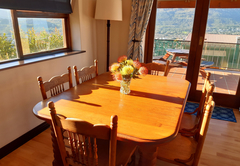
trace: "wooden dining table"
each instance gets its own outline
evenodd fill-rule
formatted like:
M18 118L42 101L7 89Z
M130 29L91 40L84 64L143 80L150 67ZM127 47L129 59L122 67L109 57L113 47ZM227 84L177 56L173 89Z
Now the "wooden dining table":
M172 55L173 56L171 61L172 63L177 62L174 60L178 57L186 60L184 61L186 62L185 65L187 65L187 63L189 55L189 50L187 49L166 49L166 53L169 55ZM210 67L214 65L214 62L212 61L206 61L206 59L205 58L201 58L201 62L200 67L203 68L203 67L205 68ZM182 64L184 63L180 63L178 64Z
M51 124L50 112L46 104L50 101L54 102L57 113L69 117L82 119L94 124L109 124L111 115L118 115L118 141L124 141L138 145L142 155L139 162L139 166L155 166L157 158L156 157L158 146L174 139L178 132L191 84L187 81L182 79L161 76L147 75L131 80L131 84L130 87L131 91L129 95L127 95L120 93L120 83L116 81L113 81L111 74L107 72L72 88L58 95L45 100L41 101L34 106L33 112L37 117L46 121ZM62 165L62 163L58 147L54 133L52 128L52 136L54 156L53 165Z

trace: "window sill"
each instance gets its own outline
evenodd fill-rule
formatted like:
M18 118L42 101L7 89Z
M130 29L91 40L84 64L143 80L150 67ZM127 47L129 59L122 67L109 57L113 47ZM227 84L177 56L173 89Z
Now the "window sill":
M57 53L49 55L40 56L38 57L34 57L22 60L18 59L19 60L15 60L8 62L0 64L0 70L3 70L17 67L26 65L35 63L49 60L53 59L60 58L64 57L78 54L86 52L87 51L66 51L68 52Z

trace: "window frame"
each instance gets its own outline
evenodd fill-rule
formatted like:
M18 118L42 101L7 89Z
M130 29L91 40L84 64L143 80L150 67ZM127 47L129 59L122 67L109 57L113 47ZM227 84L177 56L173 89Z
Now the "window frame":
M195 28L197 33L194 34L198 37L193 37L191 42L194 42L193 46L193 53L189 55L188 67L187 72L187 79L191 84L191 89L189 95L188 100L191 101L199 102L202 92L196 89L198 79L199 69L201 58L202 49L199 44L200 38L200 33L205 35L205 30L207 23L207 19L202 17L206 13L206 9L213 8L240 8L240 2L238 1L225 0L230 2L228 2L217 0L213 1L213 0L208 3L208 0L204 0L200 1L193 1L199 3L195 5L194 4L195 12L198 7L198 16L197 23L202 26L196 26L195 27L193 23L193 28ZM158 1L159 0L154 0L153 10L152 10L147 30L146 31L145 40L148 41L145 45L145 63L152 61L154 41L154 36L155 30L151 29L155 29L156 13L157 8L179 8L179 1L174 1L170 3L166 0ZM213 94L216 104L227 107L236 108L238 109L240 106L240 78L235 95L223 94L214 92ZM181 1L182 5L181 7L189 8L189 6L183 6L189 2ZM196 56L190 56L194 54ZM195 15L196 18L196 12ZM194 20L195 22L195 17Z
M71 34L70 29L70 25L69 14L58 13L48 12L35 11L19 10L9 10L11 11L11 15L13 28L15 40L15 42L17 57L16 59L10 59L2 61L0 61L0 64L5 63L32 58L40 56L48 55L62 52L71 51L72 51ZM59 18L64 19L63 31L64 39L64 45L67 47L47 51L43 51L35 53L25 54L24 56L23 52L20 34L20 31L18 22L18 18Z

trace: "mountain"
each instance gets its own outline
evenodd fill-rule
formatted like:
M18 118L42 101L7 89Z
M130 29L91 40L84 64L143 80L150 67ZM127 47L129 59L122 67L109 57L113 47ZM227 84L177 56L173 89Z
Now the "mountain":
M185 39L187 36L192 30L194 15L195 9L177 9L173 8L175 9L158 9L157 12L156 23L155 34L155 38L174 39ZM210 9L209 12L207 26L206 33L213 34L221 34L236 35L240 35L240 9Z
M19 25L20 29L24 31L26 33L30 28L30 31L33 27L37 34L38 33L41 31L45 30L49 33L53 32L55 29L56 28L62 32L62 19L40 18L35 18L37 19L31 18L18 18ZM12 36L13 28L10 10L2 9L0 9L0 34L6 33L7 36L10 37Z
M155 34L155 38L174 39L185 39L192 30L195 9L185 9L177 8L179 9L174 8L170 9L160 9L160 7L157 11L156 23ZM216 34L240 35L240 9L210 9L209 12L206 33ZM62 24L61 19L32 19L20 18L18 19L21 29L26 32L29 28L30 29L34 28L37 33L44 29L50 33L54 31L55 27L62 31ZM12 25L10 11L4 9L0 9L0 34L5 33L10 37L12 36Z

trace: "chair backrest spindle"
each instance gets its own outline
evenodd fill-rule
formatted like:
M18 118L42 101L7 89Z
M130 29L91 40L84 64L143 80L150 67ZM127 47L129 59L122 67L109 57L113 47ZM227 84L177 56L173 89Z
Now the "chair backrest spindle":
M195 154L194 155L193 166L197 166L201 155L202 150L206 136L208 129L212 114L215 105L215 101L214 103L212 96L210 96L208 102L209 103L205 106L206 108L203 113L201 126L199 131L198 133L197 142L198 142Z
M69 84L69 88L72 88L72 77L71 68L72 67L68 66L68 73L65 73L60 76L55 76L53 77L48 81L43 82L43 81L41 76L37 77L38 82L39 86L43 99L47 99L47 92L49 91L51 96L54 96L65 91L64 84L68 82Z
M73 66L74 70L74 72L76 83L77 85L84 82L89 80L97 76L98 76L98 61L96 60L94 60L94 65L93 65L89 67L84 67L80 70L77 69L77 66Z
M198 109L197 116L198 117L200 116L201 112L203 109L205 102L206 100L207 102L207 96L208 98L211 94L212 96L213 91L215 86L212 83L211 85L210 79L211 73L209 72L207 72L205 82L204 80L204 85L202 91L202 93Z
M169 72L169 66L170 60L169 62L167 59L166 64L154 63L150 63L144 64L146 63L141 63L141 66L143 66L147 68L149 72L149 74L154 75L159 75L160 71L164 72L163 73L163 76L167 76Z
M51 113L52 123L57 140L59 146L60 152L64 165L65 166L73 165L76 166L84 165L91 166L98 166L98 153L97 138L107 140L109 141L109 166L116 166L116 159L117 137L117 125L118 119L117 115L111 116L111 127L107 125L101 124L97 124L95 125L83 120L65 117L61 115L56 114L56 109L55 111L54 103L50 101L48 104ZM68 134L69 146L64 143L63 131L67 131ZM70 146L70 149L67 153L66 147Z

